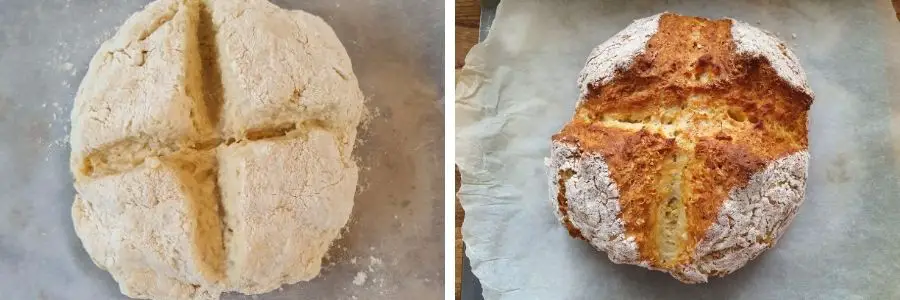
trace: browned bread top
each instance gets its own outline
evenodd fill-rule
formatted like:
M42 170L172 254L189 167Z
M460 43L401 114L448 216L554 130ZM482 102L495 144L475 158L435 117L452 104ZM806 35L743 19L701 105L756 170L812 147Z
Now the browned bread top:
M695 276L698 248L722 213L724 203L776 160L801 152L804 181L807 143L807 116L813 97L795 56L772 35L731 19L715 20L665 13L637 21L594 51L580 78L582 95L572 120L553 138L554 151L549 162L555 200L562 221L574 237L587 239L570 217L569 197L575 181L587 178L578 174L567 160L597 159L608 171L607 201L615 202L616 220L624 229L623 237L636 248L636 257L619 261L665 270L686 282L705 281L707 273L728 273L733 270L698 270L703 276ZM758 243L770 246L782 230L780 225L758 235ZM796 209L772 211L777 219L790 220ZM569 148L566 155L558 155L561 148ZM609 252L611 245L597 247ZM593 239L611 239L592 235Z

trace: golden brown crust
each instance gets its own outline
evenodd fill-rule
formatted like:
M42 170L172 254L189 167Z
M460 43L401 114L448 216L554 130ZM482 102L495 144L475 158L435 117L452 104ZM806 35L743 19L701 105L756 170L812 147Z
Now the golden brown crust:
M637 56L629 68L617 71L615 79L605 84L592 83L576 110L575 117L552 139L577 145L582 153L598 153L605 159L620 193L621 217L629 237L634 237L639 249L641 261L647 261L651 267L670 269L674 266L690 262L689 250L695 247L715 219L730 190L746 185L750 176L777 158L807 148L807 112L813 99L781 78L766 59L736 54L731 28L732 20L714 20L665 13L660 19L657 33L650 39L644 52ZM665 226L684 226L687 237L675 237L680 252L674 257L664 257L658 246L667 241L658 241ZM670 211L679 208L683 211L685 224L665 223L659 218L674 218ZM560 211L567 210L562 199ZM677 173L680 177L676 180L671 178Z
M593 152L601 154L610 168L612 179L618 184L620 191L621 216L628 234L634 237L642 257L652 257L653 247L646 247L643 245L655 243L651 230L656 221L653 205L660 196L656 188L660 182L660 176L646 176L646 174L658 174L662 172L662 168L668 159L675 155L677 149L673 140L644 130L632 132L616 128L600 126L571 127L567 126L560 135L556 135L553 139L577 145L583 152ZM564 195L563 184L559 191Z
M750 152L749 148L742 145L738 145L713 139L704 138L695 147L693 160L686 168L685 173L690 174L691 196L684 200L688 219L687 230L689 239L686 247L691 250L705 235L706 230L715 221L722 203L728 198L728 194L733 188L745 185L748 181L751 175L763 168L766 162L763 158Z

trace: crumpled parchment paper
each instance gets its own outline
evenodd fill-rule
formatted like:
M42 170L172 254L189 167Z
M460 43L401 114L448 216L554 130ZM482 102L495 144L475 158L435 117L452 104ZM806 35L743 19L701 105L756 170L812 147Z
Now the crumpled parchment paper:
M466 212L462 232L474 273L480 280L487 299L900 299L900 170L900 27L888 1L791 1L628 1L588 1L508 0L501 3L488 38L470 52L456 88L456 159L463 177L459 197ZM635 19L665 11L716 18L733 17L778 34L799 56L816 96L810 115L810 166L806 200L793 224L777 245L732 275L700 285L685 285L663 273L628 265L616 265L586 243L570 238L554 217L550 202L543 158L549 154L549 138L571 117L577 98L576 77L591 50Z

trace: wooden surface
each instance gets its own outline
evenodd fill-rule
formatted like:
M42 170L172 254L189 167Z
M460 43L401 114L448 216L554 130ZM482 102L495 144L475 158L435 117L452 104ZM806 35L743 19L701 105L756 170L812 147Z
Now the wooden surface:
M455 11L455 68L458 69L464 65L465 57L468 52L478 41L480 13L480 0L456 0ZM455 204L455 296L457 300L461 298L461 288L462 260L464 253L464 246L461 235L461 228L464 217L464 212L457 198ZM457 192L460 186L460 175L457 168L455 177L456 187Z
M900 20L900 0L892 0L892 3L895 10L895 14L899 22Z
M480 0L456 0L455 27L456 31L455 38L455 68L461 68L464 64L464 59L469 50L474 45L478 42L480 13Z

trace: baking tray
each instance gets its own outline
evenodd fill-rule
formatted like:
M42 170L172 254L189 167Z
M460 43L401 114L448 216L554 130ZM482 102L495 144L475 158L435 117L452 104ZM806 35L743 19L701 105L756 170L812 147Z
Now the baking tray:
M366 0L314 1L273 1L282 8L303 9L322 17L332 26L347 49L373 118L360 133L361 142L355 151L361 170L353 214L343 236L332 246L320 277L259 296L223 295L224 299L435 299L443 298L444 271L443 98L444 2L411 0L388 1ZM0 299L123 299L110 275L93 264L73 231L70 209L74 193L68 165L69 149L67 142L69 111L77 88L98 45L110 37L126 18L150 1L0 0L0 167ZM365 274L365 282L353 281L359 273Z
M809 44L821 45L821 39L833 39L841 50L832 59L836 61L863 61L873 63L867 73L858 67L837 68L829 69L829 80L847 80L850 91L821 90L816 105L856 105L848 108L864 115L851 115L849 120L829 119L834 115L822 114L823 110L832 112L840 108L830 107L812 113L812 124L839 122L850 127L874 126L879 129L857 128L856 142L862 142L854 152L837 152L846 149L828 149L827 132L811 132L814 157L806 203L797 218L820 218L824 209L835 209L833 223L844 223L860 232L858 240L879 243L871 246L871 251L881 251L895 244L895 238L871 237L872 232L891 232L889 216L900 208L897 183L900 164L900 78L900 44L896 38L900 26L888 1L880 2L831 1L825 2L799 1L734 1L728 4L699 1L595 1L592 5L581 1L544 1L544 6L528 1L507 0L501 3L499 11L493 6L496 1L483 1L482 7L481 41L486 38L495 19L512 18L529 20L536 25L509 24L499 36L491 30L492 40L520 41L537 38L526 33L517 34L513 27L525 32L543 22L542 16L573 27L583 26L577 18L583 14L548 16L552 6L578 5L600 11L591 18L613 18L619 21L595 22L610 25L597 29L595 46L624 27L628 20L667 11L711 17L736 16L759 27L773 31L781 29L780 36L804 58L802 53L811 51ZM598 261L585 262L619 270L626 278L646 278L643 288L654 292L643 294L633 292L642 285L625 284L617 288L619 293L605 293L605 298L625 298L641 295L658 298L712 298L727 295L732 298L753 298L751 293L760 282L747 279L752 274L773 274L763 265L774 260L771 255L764 255L727 279L715 279L710 284L695 286L682 286L664 274L644 270L634 266L610 266L603 253L591 253ZM834 268L850 268L846 273L873 276L870 285L860 284L840 288L844 293L819 294L819 298L862 299L859 295L900 297L900 287L885 287L884 282L900 280L895 262L887 262L876 272L853 270L852 265L835 265ZM493 64L483 59L508 55L494 49L472 50L482 57L475 62L490 69L477 68L468 73L485 81L473 93L487 94L498 91L485 85L500 84L506 89L516 88L507 78L492 78L488 72L517 67ZM483 299L480 282L471 272L467 254L462 275L462 299ZM586 51L570 66L559 67L572 69L570 77L560 76L562 94L572 94L571 101L574 108L575 94L574 78L587 55ZM820 35L822 28L801 28L793 32L782 27L786 19L800 17L800 23L815 23L833 30ZM854 200L860 208L842 212L840 204ZM523 293L515 294L515 286L504 286L507 295L513 294L523 299L533 299ZM801 278L786 278L800 289L810 285ZM833 276L833 271L820 275L835 277L835 286L851 283L839 279L847 276ZM865 254L861 254L858 269L876 265L865 261ZM854 226L874 223L885 227L859 229ZM534 52L520 51L521 59L533 59ZM781 242L777 248L800 247L797 243ZM485 148L483 160L490 161L493 149ZM460 166L465 190L466 171L464 166ZM825 224L821 230L826 232L838 227ZM489 299L497 299L498 290L492 289ZM835 99L848 100L853 103L828 103ZM538 270L517 269L518 273L539 272ZM545 186L544 178L540 176L535 184ZM803 239L789 232L786 239ZM552 47L547 47L542 53L553 53ZM473 217L467 209L466 223ZM577 251L593 252L589 246ZM749 280L750 284L740 285L739 280ZM800 38L792 38L792 32L800 33ZM503 100L501 88L499 95L489 95ZM822 268L829 262L821 262L816 268ZM512 10L504 10L504 6L514 6ZM475 49L491 47L479 44ZM818 59L814 64L828 64ZM598 283L611 279L597 278ZM502 144L511 143L506 136ZM848 135L847 130L838 135Z

